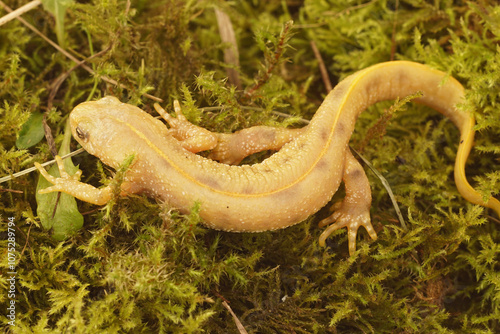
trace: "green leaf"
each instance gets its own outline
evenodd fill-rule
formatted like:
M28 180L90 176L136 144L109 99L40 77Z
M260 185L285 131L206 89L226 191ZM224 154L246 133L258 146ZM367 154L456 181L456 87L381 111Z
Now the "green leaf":
M42 0L42 4L47 11L54 15L56 23L56 33L59 45L63 48L65 44L64 35L64 18L67 8L73 4L75 0Z
M43 120L43 114L39 112L33 112L30 117L23 125L18 137L16 141L16 146L20 149L26 149L35 145L44 137Z
M83 217L78 210L76 200L73 196L64 193L54 192L46 194L39 194L37 191L53 185L40 175L37 187L36 197L37 203L37 213L44 228L52 231L52 237L57 240L63 240L77 231L83 226ZM65 135L59 151L59 155L64 155L70 152L70 148L71 132L68 119L65 130ZM65 169L68 174L73 175L79 170L72 162L70 158L65 158L64 163ZM48 171L49 174L59 178L60 175L57 165L53 165Z

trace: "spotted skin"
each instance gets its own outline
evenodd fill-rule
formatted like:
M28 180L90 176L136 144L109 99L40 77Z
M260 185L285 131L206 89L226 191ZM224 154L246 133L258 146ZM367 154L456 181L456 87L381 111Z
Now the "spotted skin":
M451 120L459 129L461 136L455 164L455 182L460 193L470 202L492 208L500 217L500 202L493 197L484 203L482 196L471 187L465 176L465 164L473 143L474 131L474 120L470 112L461 110L455 106L463 100L464 89L457 81L444 73L413 62L399 61L378 64L357 72L343 80L326 98L308 125L301 129L282 129L258 126L232 134L213 133L187 122L177 102L174 106L176 117L169 116L158 104L156 109L169 124L170 128L137 107L122 103L115 98L109 96L97 101L81 103L70 114L71 129L75 138L88 152L115 169L129 156L134 155L135 160L125 175L121 194L142 193L161 199L186 214L196 201L201 203L200 215L208 227L221 230L240 232L258 232L283 228L299 223L328 203L343 180L346 187L346 196L343 201L334 205L335 212L319 224L328 226L320 237L319 244L324 246L326 238L334 231L347 226L350 254L355 253L357 229L362 225L373 240L377 237L370 221L371 192L365 173L347 147L358 115L369 106L379 101L399 98L421 91L424 95L416 101L436 109ZM62 191L88 202L101 205L110 200L112 193L109 187L97 189L67 174L58 157L61 178L55 178L48 175L40 165L35 165L54 186L39 191L40 193ZM236 166L242 159L250 154L267 149L280 150L259 164ZM211 149L210 159L194 153Z

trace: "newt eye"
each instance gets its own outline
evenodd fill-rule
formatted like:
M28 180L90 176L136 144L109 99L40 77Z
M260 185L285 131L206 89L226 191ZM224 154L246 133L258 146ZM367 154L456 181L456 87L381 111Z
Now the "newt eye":
M83 140L86 140L88 137L88 133L87 133L81 129L77 126L76 129L76 133L79 138Z

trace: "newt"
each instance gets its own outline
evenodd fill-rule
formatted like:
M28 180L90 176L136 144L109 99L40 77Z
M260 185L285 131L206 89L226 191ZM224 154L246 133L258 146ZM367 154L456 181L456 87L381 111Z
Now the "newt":
M357 229L362 225L374 241L378 237L370 221L371 192L368 180L362 167L350 151L348 144L358 115L369 106L380 101L404 97L419 91L424 94L415 101L435 109L451 120L460 131L460 137L454 171L455 183L462 196L469 201L492 209L500 216L500 202L492 196L487 202L466 180L465 164L473 144L475 121L472 112L462 110L457 107L464 97L464 88L458 81L442 72L418 63L406 61L392 61L378 64L352 74L339 83L327 96L307 126L299 129L285 129L263 126L256 126L230 134L214 133L192 124L183 116L178 103L174 103L176 117L171 116L155 103L155 108L167 122L169 126L138 108L121 102L115 97L107 96L97 101L85 102L75 107L69 116L73 136L87 152L97 157L105 164L116 169L128 157L134 154L134 160L126 173L120 190L122 195L141 193L158 198L184 213L188 213L196 201L201 202L200 216L209 228L235 232L260 232L284 228L299 223L319 210L329 202L341 183L345 182L346 196L341 202L334 204L334 214L320 222L320 226L328 226L319 237L319 244L324 246L326 238L336 229L347 228L349 253L355 253ZM111 187L97 188L79 181L81 171L71 177L65 172L61 157L56 157L61 177L52 177L39 164L35 164L43 176L54 185L39 192L44 193L58 191L67 193L81 200L98 205L106 204L112 197ZM279 150L261 163L250 165L237 165L245 156L267 149ZM212 150L208 158L195 154L205 150Z

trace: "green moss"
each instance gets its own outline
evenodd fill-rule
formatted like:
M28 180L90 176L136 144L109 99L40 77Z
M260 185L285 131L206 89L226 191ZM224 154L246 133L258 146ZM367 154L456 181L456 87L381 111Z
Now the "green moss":
M380 103L361 115L351 142L354 148L364 147L363 153L390 183L410 229L404 232L383 186L368 170L373 190L372 220L380 238L373 243L363 231L358 238L358 251L348 258L346 231L337 231L327 242L327 249L319 248L317 222L329 214L327 207L301 224L284 230L254 234L232 234L205 229L200 223L197 206L186 216L145 196L118 197L103 208L77 202L85 218L84 228L65 242L56 242L41 225L36 213L35 194L37 175L33 173L1 184L1 254L7 254L7 217L15 218L17 287L16 304L16 327L10 327L4 317L0 326L9 333L200 333L238 332L231 315L221 304L225 299L249 333L379 333L409 332L496 333L500 328L499 221L491 212L468 203L458 193L451 177L459 136L456 128L436 112L410 103L387 119L383 114L395 103ZM456 77L467 89L463 108L474 111L477 119L476 145L466 169L469 177L485 197L499 194L500 82L500 7L492 0L469 2L447 0L427 1L406 0L246 1L133 1L111 0L75 4L66 11L65 47L95 70L95 75L77 66L18 21L8 22L0 30L0 175L12 174L51 159L46 141L21 151L15 147L16 137L32 112L45 112L57 147L61 144L66 117L76 104L110 94L152 113L152 100L144 96L145 92L163 99L163 106L171 109L173 99L180 99L188 119L213 131L229 132L256 124L297 126L297 118L287 119L272 114L274 110L310 119L327 93L310 42L316 43L333 83L360 69L392 58L419 61ZM228 82L222 54L227 45L220 38L213 8L224 10L231 18L239 48L241 91ZM83 171L82 181L100 186L115 173L84 152L72 159ZM56 40L55 20L40 7L22 16L52 40ZM5 255L0 259L2 292L8 288L7 275L8 261ZM0 307L5 311L9 301L6 293L0 293ZM66 72L67 77L56 90L55 83ZM12 8L21 6L18 1L5 1ZM121 86L106 82L103 75L118 82Z

